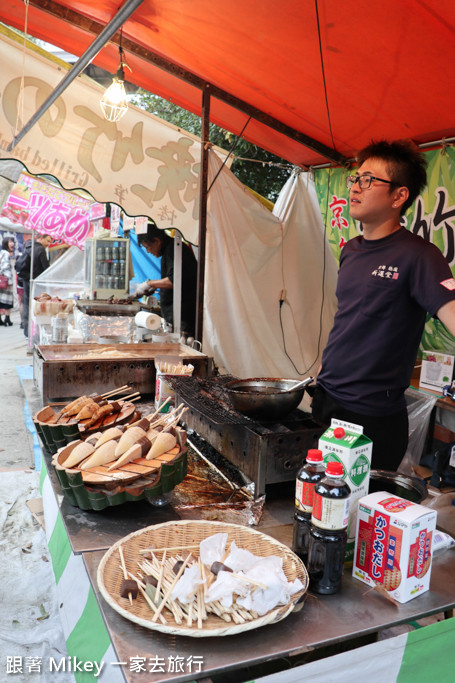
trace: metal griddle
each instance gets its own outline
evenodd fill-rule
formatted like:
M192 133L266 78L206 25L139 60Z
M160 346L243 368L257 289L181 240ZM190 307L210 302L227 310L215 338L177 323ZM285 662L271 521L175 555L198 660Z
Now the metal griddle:
M143 308L143 305L136 301L125 304L116 303L112 303L107 300L78 300L76 304L77 308L87 315L98 315L121 316L133 316Z
M255 496L262 495L267 484L290 481L294 480L308 449L317 447L319 438L326 428L315 421L309 413L296 409L278 421L269 420L259 421L234 411L224 384L236 378L228 376L220 377L192 377L173 377L168 379L176 392L176 403L183 403L190 408L182 418L182 422L197 433L249 478L255 485Z
M68 399L94 392L103 393L127 384L145 396L154 394L156 373L154 363L156 356L164 356L177 357L185 363L191 363L194 367L194 375L206 376L211 372L212 360L205 355L183 344L163 343L146 343L142 344L77 344L43 345L35 347L33 356L34 380L40 392L44 404L55 400ZM123 355L110 357L102 354L108 349Z

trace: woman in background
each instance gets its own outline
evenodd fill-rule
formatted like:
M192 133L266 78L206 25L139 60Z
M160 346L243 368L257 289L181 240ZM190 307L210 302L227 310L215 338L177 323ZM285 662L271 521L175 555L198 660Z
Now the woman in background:
M2 244L2 249L0 252L0 274L6 276L8 279L8 284L6 289L0 289L0 325L5 326L10 326L13 324L10 318L9 312L13 307L14 303L13 290L13 266L12 264L14 248L14 240L8 237L3 239ZM2 314L5 314L5 320L2 319Z

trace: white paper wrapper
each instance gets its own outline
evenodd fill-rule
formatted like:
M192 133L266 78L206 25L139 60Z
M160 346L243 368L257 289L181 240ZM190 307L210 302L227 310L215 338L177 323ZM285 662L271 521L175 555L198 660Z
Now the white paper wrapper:
M231 544L230 553L224 562L224 563L235 572L243 571L246 572L260 560L264 559L259 556L256 556L247 550L238 548L234 540Z
M198 565L194 563L191 567L187 567L172 591L172 599L176 600L177 598L182 604L187 604L193 601L194 595L199 587L203 582Z
M214 561L221 561L225 553L226 544L228 536L228 533L218 533L204 539L200 544L200 557L203 564L210 568Z
M245 596L250 592L250 587L245 583L236 578L231 572L223 571L223 570L218 573L216 581L209 587L206 595L205 602L208 603L216 600L220 600L223 606L228 607L232 606L233 602L233 594L241 596Z
M272 556L260 560L244 574L248 577L266 585L267 589L257 588L248 593L245 597L241 597L237 599L237 603L247 609L255 611L261 616L265 614L272 609L279 605L287 604L293 594L299 591L303 586L299 579L289 583L282 569L282 559L278 557Z

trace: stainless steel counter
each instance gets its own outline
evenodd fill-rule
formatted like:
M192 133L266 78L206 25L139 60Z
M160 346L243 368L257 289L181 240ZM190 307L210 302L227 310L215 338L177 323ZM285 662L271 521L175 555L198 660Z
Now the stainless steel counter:
M448 551L434 559L430 591L409 602L397 607L359 581L345 574L341 593L331 596L318 597L308 594L302 610L296 614L292 614L281 622L238 635L215 638L192 638L167 635L141 627L123 618L108 605L98 592L96 574L103 552L83 553L83 559L119 661L127 663L122 668L127 683L158 683L166 681L180 682L255 665L263 662L304 653L314 649L327 647L336 643L373 634L381 630L427 616L450 610L455 606L455 552ZM202 673L175 673L171 671L142 674L129 671L130 658L143 657L147 663L152 657L167 663L170 656L180 656L186 661L189 657L203 656Z
M275 624L234 636L214 638L195 638L171 636L143 628L123 618L107 604L98 591L96 576L97 569L106 549L131 532L149 525L179 518L171 507L155 508L145 501L109 508L100 512L84 511L72 506L63 498L59 484L48 458L45 455L50 481L56 495L73 553L81 554L117 657L116 662L126 662L121 667L126 683L163 683L167 681L181 682L204 678L219 672L244 669L264 662L305 653L345 641L365 639L381 630L431 615L451 611L455 605L455 552L450 550L434 558L431 579L430 591L402 605L395 606L363 583L352 578L349 572L344 575L341 593L331 596L318 597L308 593L302 610ZM268 497L259 527L264 532L289 545L292 538L292 495ZM166 665L171 656L182 658L201 657L203 661L202 671L176 671ZM152 660L166 662L165 671L143 673L130 670L131 658L143 657L147 668ZM115 666L118 671L120 665L106 660L104 667Z
M64 496L54 469L50 463L51 458L43 454L50 480L58 501L63 520L73 553L78 554L91 551L107 549L121 538L136 530L144 528L151 525L178 519L181 519L170 506L157 507L144 500L111 507L99 511L83 510L70 504Z

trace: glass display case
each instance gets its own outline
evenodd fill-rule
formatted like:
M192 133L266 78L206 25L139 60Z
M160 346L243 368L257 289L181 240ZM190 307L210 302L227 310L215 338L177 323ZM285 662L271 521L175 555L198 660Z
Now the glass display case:
M109 238L105 237L87 239L84 246L85 252L85 266L84 270L85 280L85 287L91 298L106 299L113 295L120 298L129 294L129 265L130 261L129 248L129 238Z

